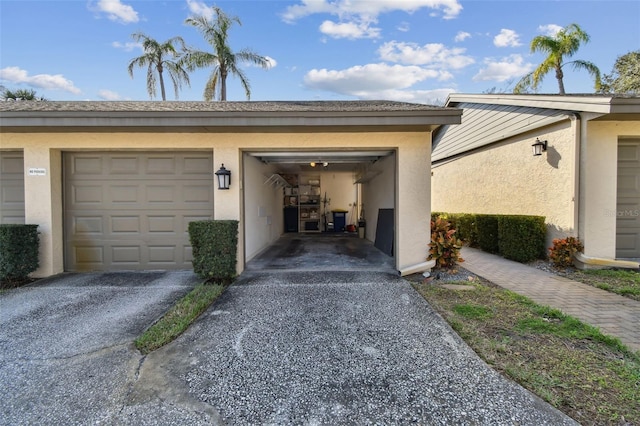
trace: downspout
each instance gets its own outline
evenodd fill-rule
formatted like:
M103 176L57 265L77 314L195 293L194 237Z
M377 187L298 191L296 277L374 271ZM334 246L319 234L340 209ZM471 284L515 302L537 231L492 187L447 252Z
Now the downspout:
M574 210L573 215L574 231L574 235L584 242L583 236L580 233L580 210L581 200L580 193L581 187L581 171L580 162L582 157L581 152L583 145L581 140L582 134L581 127L582 125L580 113L576 112L572 112L571 119L574 124L575 133L574 174L574 188L573 192Z
M436 262L435 260L429 260L425 262L403 268L398 271L400 276L405 276L410 274L423 272L427 271L431 271L431 269L435 266Z

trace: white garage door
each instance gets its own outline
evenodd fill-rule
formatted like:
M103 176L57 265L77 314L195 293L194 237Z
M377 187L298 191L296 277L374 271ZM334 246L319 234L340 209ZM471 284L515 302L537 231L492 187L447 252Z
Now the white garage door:
M25 210L24 205L25 201L24 194L24 168L23 153L15 151L0 151L0 223L5 224L25 224Z
M213 174L211 153L193 152L90 152L76 152L63 154L65 227L65 269L69 271L114 270L190 269L192 260L188 232L188 223L194 220L211 219L213 214Z
M617 215L616 258L640 258L640 140L634 140L619 141L618 154Z

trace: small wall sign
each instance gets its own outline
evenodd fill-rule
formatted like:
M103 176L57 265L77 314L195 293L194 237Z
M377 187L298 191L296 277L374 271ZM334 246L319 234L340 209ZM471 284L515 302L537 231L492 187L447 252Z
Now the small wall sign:
M46 169L44 168L29 168L28 172L29 176L46 176Z

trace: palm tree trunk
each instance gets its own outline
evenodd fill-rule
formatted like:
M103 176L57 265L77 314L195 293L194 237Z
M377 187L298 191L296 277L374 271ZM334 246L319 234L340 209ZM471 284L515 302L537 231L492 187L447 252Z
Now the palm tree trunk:
M159 79L161 91L162 99L164 101L166 101L165 87L163 77L163 67L160 63L157 68L159 75Z
M559 67L556 67L556 78L558 82L559 90L559 94L563 95L565 94L565 90L563 82L563 73L561 67L557 66Z
M220 75L220 80L221 88L220 101L226 101L227 99L227 90L226 85L227 73L225 68L221 66Z

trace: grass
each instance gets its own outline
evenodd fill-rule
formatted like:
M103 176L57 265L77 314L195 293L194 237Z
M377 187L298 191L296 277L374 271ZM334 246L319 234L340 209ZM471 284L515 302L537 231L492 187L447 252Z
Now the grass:
M575 271L571 273L570 278L598 288L640 301L640 272L634 270L614 269L605 269L601 270L593 270Z
M181 299L160 319L135 340L135 345L143 354L147 354L165 345L175 339L189 327L201 313L205 311L223 292L226 287L220 284L210 284L204 283L197 286Z
M632 353L616 338L604 335L599 330L557 310L536 304L525 297L500 288L484 280L467 281L456 284L475 285L475 290L454 290L418 280L412 284L423 296L449 323L456 332L491 366L539 396L583 425L640 425L640 352Z

